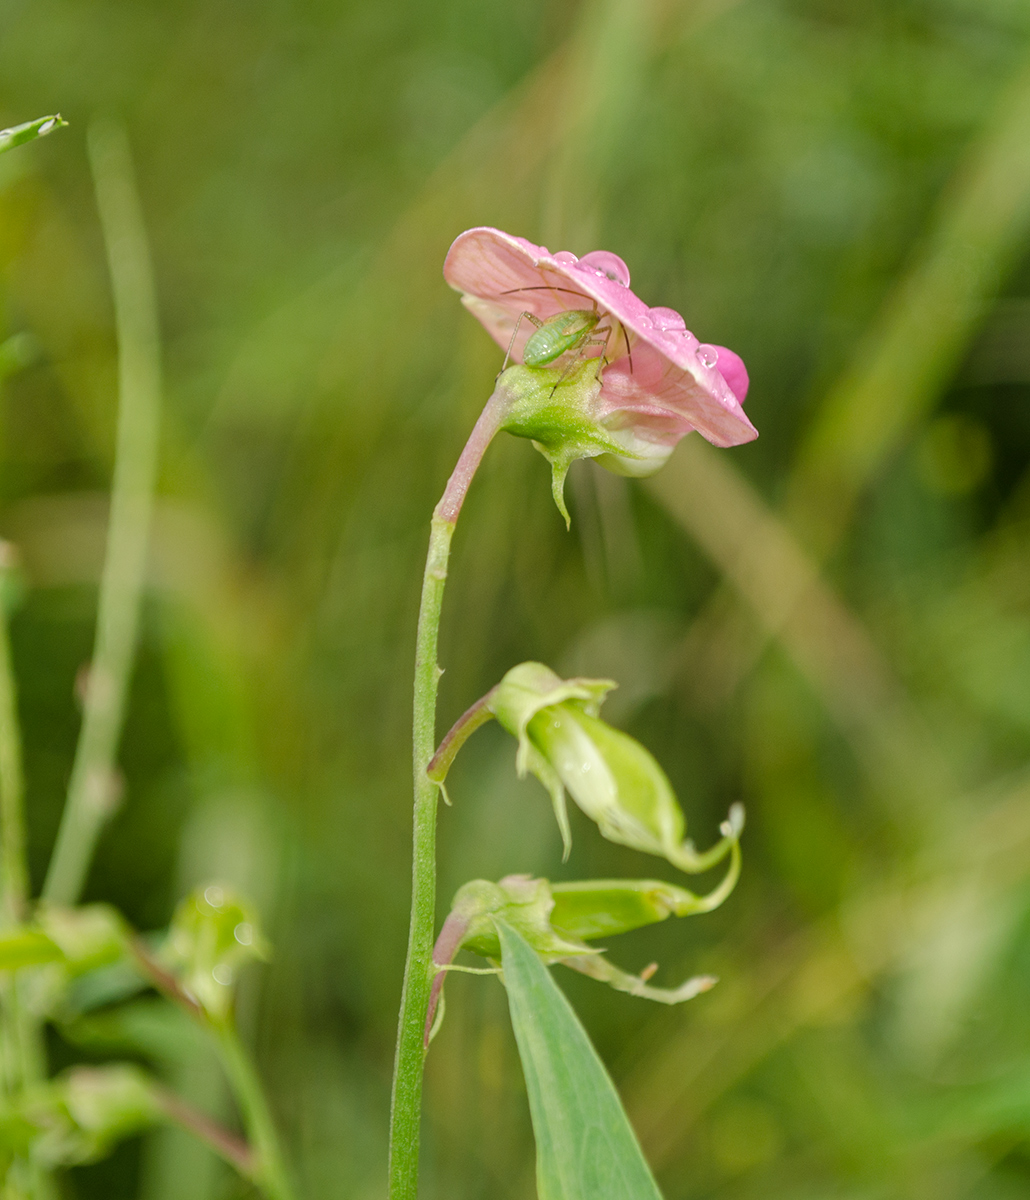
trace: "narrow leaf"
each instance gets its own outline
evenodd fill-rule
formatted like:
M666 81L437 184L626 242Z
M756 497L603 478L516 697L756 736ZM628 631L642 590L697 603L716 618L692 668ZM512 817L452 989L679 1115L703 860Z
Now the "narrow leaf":
M504 976L512 1021L526 1082L537 1149L537 1184L539 1200L661 1200L659 1191L611 1080L573 1010L536 953L510 925L497 920Z

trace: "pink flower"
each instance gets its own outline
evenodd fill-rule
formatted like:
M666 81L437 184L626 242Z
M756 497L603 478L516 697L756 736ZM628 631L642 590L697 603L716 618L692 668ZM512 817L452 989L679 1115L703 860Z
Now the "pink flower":
M579 259L565 250L552 255L547 249L486 226L462 232L450 248L442 271L447 282L462 294L462 301L503 349L507 349L522 312L544 321L567 309L594 309L602 315L599 329L611 326L607 346L589 346L591 356L602 354L610 361L604 368L594 416L626 455L603 455L602 463L625 474L645 475L659 469L681 437L695 429L714 445L726 447L745 443L759 436L741 407L748 389L748 374L740 357L727 348L699 343L678 313L663 307L650 308L631 292L629 271L618 255L596 250ZM523 319L512 347L512 360L521 362L523 349L535 326Z

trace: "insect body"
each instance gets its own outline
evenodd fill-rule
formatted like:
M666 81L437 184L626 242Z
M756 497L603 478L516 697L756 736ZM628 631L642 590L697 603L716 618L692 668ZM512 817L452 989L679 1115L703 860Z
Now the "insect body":
M523 351L523 361L526 366L538 367L548 365L565 353L592 343L590 336L597 326L600 319L599 312L573 309L560 312L546 321L540 322L525 314L537 327L527 341Z
M506 368L522 320L526 319L536 327L526 342L523 351L523 364L530 367L541 367L552 363L571 351L578 351L563 373L563 380L573 365L584 357L590 346L601 346L602 361L612 331L610 325L601 325L602 315L597 310L565 309L544 321L527 312L521 313L515 326L502 369Z

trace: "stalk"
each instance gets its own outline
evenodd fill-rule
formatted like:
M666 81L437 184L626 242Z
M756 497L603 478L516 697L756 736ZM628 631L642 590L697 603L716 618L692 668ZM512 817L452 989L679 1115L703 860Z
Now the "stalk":
M161 388L158 320L149 250L135 186L129 149L124 133L117 126L95 125L90 129L89 150L113 290L119 353L119 403L117 441L107 545L99 595L95 646L87 683L82 724L64 810L43 891L45 901L71 905L80 897L101 830L116 801L115 767L137 641L157 464Z
M25 918L29 892L24 809L24 786L21 735L17 709L17 690L12 661L8 621L4 598L0 595L0 928L17 927ZM3 1091L14 1100L28 1087L45 1079L45 1060L40 1030L24 1003L17 974L11 973L0 985L0 1009L3 1021ZM55 1194L51 1177L38 1165L20 1158L13 1169L31 1200L49 1200ZM3 542L0 570L10 567L13 548Z
M438 681L441 673L437 660L438 634L451 540L467 490L489 444L499 427L510 398L500 382L476 423L433 514L418 620L414 679L413 758L414 794L412 897L408 947L400 1009L392 1096L389 1162L389 1200L416 1200L418 1181L419 1134L425 1050L424 1033L433 973L432 956L435 919L435 823L439 787L426 773L435 751L435 724Z
M234 1025L230 1022L211 1028L219 1049L219 1054L241 1112L245 1129L256 1160L252 1176L269 1200L294 1200L294 1194L282 1156L273 1120L258 1076L236 1033Z

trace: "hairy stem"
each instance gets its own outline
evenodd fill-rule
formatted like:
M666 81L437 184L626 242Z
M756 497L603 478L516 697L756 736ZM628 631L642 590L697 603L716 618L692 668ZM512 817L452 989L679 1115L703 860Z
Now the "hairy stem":
M117 799L115 764L137 641L157 462L161 386L158 324L152 271L127 140L118 126L96 125L90 129L89 150L113 290L119 350L119 402L117 442L106 553L99 595L95 649L87 680L83 719L65 807L42 895L53 903L74 904L81 894L100 832Z
M435 827L438 787L426 774L434 754L436 702L440 671L437 661L438 635L451 539L470 481L499 426L509 396L500 382L476 423L433 516L421 598L416 645L413 732L414 817L411 920L399 1020L392 1099L389 1174L389 1200L416 1200L418 1181L419 1132L424 1060L424 1032L433 973L432 961L435 915Z

